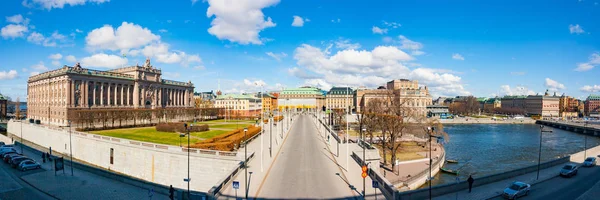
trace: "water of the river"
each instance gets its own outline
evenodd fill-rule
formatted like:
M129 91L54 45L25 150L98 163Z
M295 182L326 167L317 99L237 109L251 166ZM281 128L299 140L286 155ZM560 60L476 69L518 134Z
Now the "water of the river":
M460 169L460 181L466 180L470 173L475 176L483 176L490 175L537 164L538 159L539 141L540 130L539 125L520 125L506 124L502 125L484 124L472 124L470 125L445 125L444 129L450 136L449 142L445 146L447 154L447 159L459 160L459 163L455 164L447 163L445 167L451 169ZM554 132L548 133L543 133L542 142L542 153L541 160L544 162L584 150L584 135L545 126L544 130L551 130ZM456 176L445 173L439 173L432 183L433 185L451 183L456 183ZM588 137L587 144L589 148L595 146L600 145L600 138L596 137Z

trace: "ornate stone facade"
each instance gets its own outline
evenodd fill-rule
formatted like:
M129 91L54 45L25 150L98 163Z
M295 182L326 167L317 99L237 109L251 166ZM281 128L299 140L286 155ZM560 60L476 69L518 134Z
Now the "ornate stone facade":
M105 71L101 71L83 68L78 63L72 67L68 66L29 77L28 84L28 118L39 119L43 123L63 126L68 124L69 117L67 114L70 109L83 109L148 108L152 109L159 108L194 108L193 93L194 87L191 82L183 82L161 79L162 71L153 67L148 58L143 66L132 66Z

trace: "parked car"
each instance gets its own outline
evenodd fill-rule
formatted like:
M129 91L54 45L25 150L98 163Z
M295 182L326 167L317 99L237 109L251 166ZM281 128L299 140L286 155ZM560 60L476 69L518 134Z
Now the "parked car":
M0 147L4 146L5 145L6 145L4 142L0 141Z
M560 176L569 177L575 176L577 174L578 170L578 169L577 165L573 164L566 164L560 171Z
M0 147L1 148L13 148L16 146L13 144L5 144L1 146Z
M528 195L529 192L532 185L521 182L513 182L510 186L505 189L504 190L502 195L504 198L511 199L515 199L522 196Z
M15 157L21 157L24 155L19 154L16 152L13 152L5 154L3 158L4 162L9 163L10 160Z
M22 171L25 171L33 169L37 169L41 168L41 165L38 163L32 160L24 160L26 161L22 161L18 166L18 169Z
M10 148L0 148L0 156L4 156L6 153L15 152L16 152L16 149L12 148L8 147Z
M10 160L11 167L15 168L22 162L26 160L30 160L32 159L22 156L20 157L15 157Z
M591 167L596 165L597 163L596 158L594 157L590 157L586 158L583 164L583 166L587 167Z
M0 159L4 160L6 162L5 158L6 160L8 156L16 154L20 154L17 152L9 152L5 154L1 156L0 155Z

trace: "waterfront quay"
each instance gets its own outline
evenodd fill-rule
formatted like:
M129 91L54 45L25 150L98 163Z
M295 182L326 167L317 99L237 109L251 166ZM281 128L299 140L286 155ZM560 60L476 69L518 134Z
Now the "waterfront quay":
M595 136L600 136L600 125L590 123L578 122L557 121L541 120L537 120L536 123L539 124L556 128L588 135Z

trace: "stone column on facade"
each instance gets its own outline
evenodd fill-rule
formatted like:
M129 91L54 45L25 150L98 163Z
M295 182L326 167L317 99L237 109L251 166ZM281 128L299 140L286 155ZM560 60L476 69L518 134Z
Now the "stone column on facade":
M117 106L118 102L117 104L118 90L118 85L119 84L115 83L114 87L114 91L113 95L114 95L113 101L114 99L113 104L115 106Z
M104 102L105 90L104 88L105 84L104 82L101 82L100 98L100 105L103 106L104 106Z
M163 89L161 88L159 88L157 92L158 92L158 96L157 94L158 99L157 102L158 100L157 105L160 107L162 107L162 95L163 91L162 93Z
M134 108L138 108L139 104L139 92L140 86L138 82L136 82L134 83L133 94L133 104Z
M95 81L93 82L92 83L92 92L93 90L92 98L92 102L91 106L97 106L96 102L97 86Z
M141 89L140 98L139 100L141 100L140 103L140 107L144 107L146 103L145 100L145 98L146 88L142 87L139 89Z
M75 96L75 81L71 79L68 79L68 98L67 107L74 107L75 101L74 102Z
M127 87L126 98L126 104L124 105L129 106L131 106L130 97L131 99L130 95L131 97L130 91L131 85L127 84L126 87Z
M121 89L120 94L120 106L121 106L125 105L123 104L124 100L123 102L124 92L124 86L122 83L120 89Z

